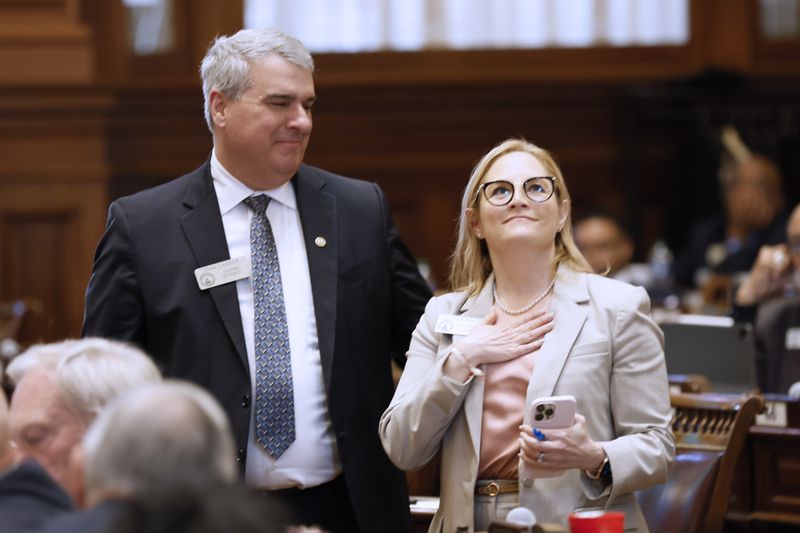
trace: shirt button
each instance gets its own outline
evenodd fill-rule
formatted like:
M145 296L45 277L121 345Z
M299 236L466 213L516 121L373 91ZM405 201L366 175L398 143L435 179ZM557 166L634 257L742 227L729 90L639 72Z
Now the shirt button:
M236 460L237 462L241 462L245 459L246 453L246 452L244 448L239 448L237 454Z
M250 406L250 395L249 393L242 396L241 402L241 406L246 409Z

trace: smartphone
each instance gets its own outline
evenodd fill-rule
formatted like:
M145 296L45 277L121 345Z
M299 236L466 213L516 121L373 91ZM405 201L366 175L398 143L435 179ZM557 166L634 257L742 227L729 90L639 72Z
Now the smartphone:
M574 423L574 417L576 413L576 399L570 395L564 395L560 396L541 397L534 400L531 406L529 425L535 428L542 429L557 429L569 427Z
M563 395L537 398L532 402L527 423L536 430L543 429L559 429L569 427L573 425L576 412L576 399L570 395ZM541 469L520 461L522 480L560 476L563 471ZM542 439L541 433L535 432L535 437Z

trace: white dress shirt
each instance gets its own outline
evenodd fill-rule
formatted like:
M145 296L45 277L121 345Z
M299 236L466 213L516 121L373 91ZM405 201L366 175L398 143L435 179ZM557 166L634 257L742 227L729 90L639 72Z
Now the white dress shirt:
M251 419L246 462L246 481L249 486L266 489L315 486L333 479L342 471L327 405L318 341L310 276L300 217L294 190L290 182L270 191L254 191L232 176L220 163L213 150L210 163L214 187L217 195L230 257L251 257L250 236L251 210L241 202L249 196L264 193L272 198L267 211L278 252L289 336L294 392L296 439L277 461L255 440L253 414L255 407L251 408ZM236 281L236 286L253 390L250 395L255 398L254 314L253 293L250 277Z

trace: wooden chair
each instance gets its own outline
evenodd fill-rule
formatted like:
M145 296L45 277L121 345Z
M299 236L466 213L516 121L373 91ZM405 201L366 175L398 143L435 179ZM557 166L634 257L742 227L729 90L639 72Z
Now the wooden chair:
M672 426L676 441L676 459L665 483L636 493L651 532L717 533L722 530L728 505L735 470L750 427L756 414L763 409L764 401L760 395L743 396L711 394L672 393L671 403L674 410Z
M19 342L23 322L26 316L34 312L41 312L42 305L38 300L30 299L19 299L14 301L0 302L0 386L10 398L11 388L4 371L7 364L23 350L23 346Z
M698 374L669 374L668 376L670 391L684 393L705 393L711 391L711 386L709 381L704 375Z

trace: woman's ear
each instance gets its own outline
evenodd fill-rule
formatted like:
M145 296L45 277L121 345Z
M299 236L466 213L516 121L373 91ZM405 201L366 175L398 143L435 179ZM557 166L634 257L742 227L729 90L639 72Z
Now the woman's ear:
M480 226L480 219L479 214L476 209L472 208L467 208L465 212L469 229L477 238L482 240L484 237L482 230Z
M562 231L565 225L570 213L570 202L565 198L561 203L559 207L559 217L558 232Z

